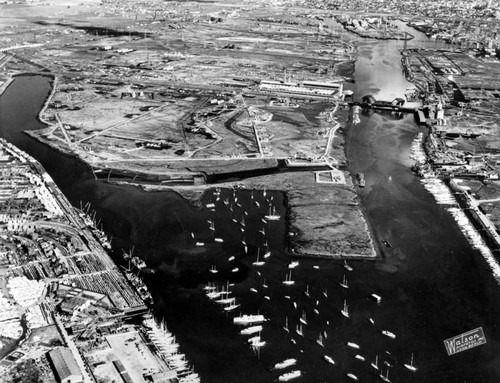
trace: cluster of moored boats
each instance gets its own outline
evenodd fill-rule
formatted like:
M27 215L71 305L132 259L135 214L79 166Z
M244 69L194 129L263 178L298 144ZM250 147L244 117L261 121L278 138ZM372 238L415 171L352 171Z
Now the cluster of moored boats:
M421 180L426 190L427 190L433 195L435 199L438 204L449 205L457 205L457 201L446 184L440 179L436 178L427 178Z
M427 157L425 153L423 145L424 139L424 134L423 132L419 132L416 136L412 143L411 148L410 158L416 161L417 164L423 164L427 162Z
M329 302L329 292L326 288L322 291L310 290L308 284L303 291L297 291L297 285L303 285L295 282L294 275L300 275L302 269L300 261L294 260L286 264L286 271L281 282L282 286L286 287L284 298L290 301L298 315L293 326L289 325L289 317L285 317L283 328L290 336L290 341L300 347L302 343L299 338L308 339L314 324L320 316L321 305ZM258 353L268 343L261 336L270 321L265 315L259 313L255 314L243 314L239 313L232 317L233 324L243 327L239 331L241 335L245 337L250 348ZM228 282L223 286L213 282L203 287L206 296L226 312L233 315L242 308L231 290L232 284ZM275 379L281 382L293 380L302 377L305 372L297 367L298 361L295 357L290 357L275 364L273 370L281 372ZM315 330L318 338L311 338L322 350L322 360L331 365L337 365L333 355L329 355L326 351L329 347L328 332L334 324L327 321L325 327ZM271 254L265 244L266 239L265 230L259 230L262 235L263 246L257 247L255 259L252 263L259 276L263 277L266 270L265 266L267 259ZM384 382L390 382L388 369L392 366L388 360L383 362L385 367L378 365L378 355L370 364L371 368ZM345 261L342 265L344 272L343 276L337 283L341 291L350 291L349 275L355 269ZM250 287L250 291L261 298L271 301L271 295L274 290L265 284L267 280L263 279L262 285ZM369 360L360 353L361 347L351 340L344 343L348 348L358 351L353 358L365 362ZM339 313L346 320L351 317L347 294L343 300L342 306L337 308ZM217 195L213 205L207 204L207 208L213 208L219 199L227 208L236 206L237 198L234 194L231 204ZM263 219L263 223L280 218L274 211L271 203L269 213ZM380 329L380 334L390 339L395 339L397 334L385 329ZM374 293L368 297L377 304L381 303L383 297ZM346 372L346 376L355 381L360 379L354 372ZM240 219L236 218L234 222L244 228ZM215 274L219 272L213 265L210 271ZM213 221L209 221L210 227L215 232ZM320 265L311 265L314 270L320 269ZM375 326L375 320L370 317L368 321ZM413 361L406 365L412 371ZM236 257L230 256L227 261L232 262ZM248 249L245 243L244 252L248 255ZM252 203L259 202L254 199L252 193ZM300 298L303 293L308 299ZM299 306L305 302L308 306ZM242 220L247 216L243 213ZM332 310L329 304L327 310Z
M185 355L179 352L179 346L175 339L174 335L170 333L166 327L165 322L158 323L152 316L148 316L143 321L144 326L147 328L146 333L147 336L156 350L158 355L163 359L170 369L176 372L179 383L199 383L200 379L199 375L193 371L193 369L189 367Z
M481 253L489 265L491 269L496 280L500 283L500 266L481 236L461 209L457 207L450 207L447 209L454 218L462 232L468 240L471 245Z

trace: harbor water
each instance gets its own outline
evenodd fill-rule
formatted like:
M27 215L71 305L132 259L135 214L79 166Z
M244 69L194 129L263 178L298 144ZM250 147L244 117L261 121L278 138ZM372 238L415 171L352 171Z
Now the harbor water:
M360 113L361 123L347 127L347 152L351 173L365 173L366 187L360 190L360 198L381 257L375 261L348 261L351 271L340 261L296 259L286 253L285 199L281 192L222 189L207 191L200 208L172 192L145 193L134 187L112 185L94 179L92 172L76 160L48 148L23 134L23 130L41 128L36 116L50 91L51 81L49 77L25 76L16 79L0 98L0 135L38 159L75 206L90 204L107 233L113 238L114 258L119 261L122 249L143 257L154 273L143 275L154 297L156 315L163 317L203 382L273 382L281 373L295 369L301 370L300 382L349 382L348 372L365 382L381 381L377 374L388 372L391 382L500 382L500 336L498 322L500 315L500 290L482 256L471 247L449 213L440 206L411 172L410 146L419 129L411 115L400 116L388 113ZM387 100L402 96L409 86L401 72L399 51L403 41L371 41L349 36L360 47L353 87L356 100L367 94ZM254 351L231 318L240 314L262 314L267 318L260 336L267 344ZM487 344L452 356L447 355L443 340L481 326L485 333ZM229 313L207 296L202 288L209 284L230 289L240 307ZM298 359L296 366L280 371L270 371L274 364L288 358ZM423 36L412 30L416 37L409 46L430 46ZM270 206L281 216L279 220L263 220ZM405 368L412 354L418 371L412 372ZM395 333L395 339L382 334L383 329ZM335 366L323 359L326 354L335 361ZM378 357L378 371L369 366ZM290 261L299 261L298 267L289 268ZM349 318L341 314L346 302ZM296 283L288 285L282 283L289 277ZM256 267L257 256L266 263ZM379 304L370 294L380 295ZM295 332L302 324L302 336ZM348 346L349 342L357 344L359 349ZM341 286L345 276L347 288ZM283 328L288 321L288 332Z

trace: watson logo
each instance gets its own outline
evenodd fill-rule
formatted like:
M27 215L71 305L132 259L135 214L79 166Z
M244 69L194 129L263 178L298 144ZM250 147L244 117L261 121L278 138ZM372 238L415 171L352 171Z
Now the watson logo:
M480 327L475 329L452 338L444 340L445 347L449 356L486 343L486 341L482 327Z

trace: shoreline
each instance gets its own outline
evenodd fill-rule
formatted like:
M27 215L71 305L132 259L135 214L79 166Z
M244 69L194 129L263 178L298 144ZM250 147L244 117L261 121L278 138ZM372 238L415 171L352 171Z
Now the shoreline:
M161 185L160 175L153 172L128 171L130 174L122 179L107 181L103 178L103 182L110 182L120 185L128 185L138 187L144 192L153 191L172 191L183 197L193 206L197 206L206 191L219 187L252 189L269 188L284 193L287 204L287 220L286 224L288 232L299 231L299 236L286 236L287 253L294 256L333 259L379 259L381 255L380 249L376 246L372 231L367 220L353 184L350 180L351 174L346 170L342 171L347 181L345 185L335 186L327 186L315 183L310 180L311 169L306 168L302 171L285 173L276 168L271 174L252 174L248 177L236 180L212 184L205 183L201 184L190 183L185 185ZM350 226L350 230L344 227L336 229L335 216L322 217L325 221L324 234L314 233L315 229L307 217L307 210L300 201L309 201L311 197L320 201L324 198L328 199L328 206L334 204L348 222L341 225ZM30 137L64 155L70 156L89 167L96 178L93 165L78 153L62 145L49 142L41 137L38 131L23 131ZM341 127L344 131L340 134L342 157L346 155L346 125L351 113L349 109L340 111ZM52 89L38 115L40 121L50 127L54 125L44 119L42 115L56 92L58 80L54 77ZM302 186L303 182L312 183L311 187L316 187L318 196L314 191L307 196L292 196L294 190ZM356 241L337 242L335 246L323 238L338 237L339 234L354 236ZM134 182L138 177L159 179L159 182L146 183ZM196 173L176 172L176 176L191 178ZM300 232L304 222L309 222L311 232ZM327 251L317 251L322 246L328 248L332 246L339 249L335 252ZM342 201L350 198L356 201L356 205L342 205ZM222 174L228 180L238 172L230 171ZM273 168L264 167L251 170L257 173L268 170ZM326 206L317 212L329 211ZM351 247L363 248L362 252ZM294 215L299 209L298 218ZM296 178L304 180L297 182Z

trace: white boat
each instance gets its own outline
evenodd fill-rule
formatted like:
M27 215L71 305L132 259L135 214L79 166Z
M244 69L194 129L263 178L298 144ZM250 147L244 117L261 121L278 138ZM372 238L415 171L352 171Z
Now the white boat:
M341 311L342 315L347 318L349 318L348 306L346 302L346 300L344 300L344 306L342 310Z
M264 300L265 299L269 301L271 300L269 296L265 295L267 296L264 296Z
M263 288L268 288L268 285L266 283L265 278L262 285Z
M257 258L255 262L253 262L253 265L256 266L261 266L265 264L265 262L264 261L260 261L259 258L260 252L260 248L258 248Z
M375 362L370 363L371 367L372 367L377 370L379 369L378 364L378 355L376 355L376 357Z
M232 269L231 272L235 273L239 271L239 269L240 268L236 267Z
M258 332L262 331L263 327L262 325L255 325L257 326L252 326L244 329L240 331L240 334L245 335L250 335L256 333L260 333Z
M319 309L318 311L315 307L315 309L313 309L313 313L314 311L318 316L319 314Z
M261 341L261 339L260 335L259 335L252 337L248 339L248 343L253 344Z
M344 273L343 280L341 283L339 283L341 287L346 288L347 290L348 286L348 282Z
M353 269L352 267L348 265L346 260L344 260L344 268L349 271L352 271Z
M413 363L415 362L413 360L414 356L412 352L410 363L408 364L405 363L404 366L409 370L413 372L415 372L417 371L417 367L415 367Z
M380 303L382 298L379 295L375 294L371 294L371 296L377 303L378 304Z
M292 261L288 266L289 269L292 269L298 266L299 266L299 261Z
M194 240L194 236L195 237L193 232L191 232L191 236Z
M389 368L388 366L386 373L386 375L382 375L384 374L380 373L379 376L384 382L390 383L389 374Z
M328 292L326 286L325 289L322 294L324 294L322 295L326 298L328 298Z
M281 362L279 362L274 365L274 369L283 369L292 366L296 364L297 360L293 358L289 358L289 359L284 360Z
M368 318L368 321L372 324L374 325L374 320L372 318Z
M271 256L271 252L269 251L267 251L263 256L264 260L265 259Z
M281 282L286 285L292 285L296 282L291 279L292 278L291 273L292 275L291 271L286 275L286 279Z
M211 209L209 208L214 208L215 207L215 203L209 203L205 205L207 209L208 208Z
M324 338L322 334L320 332L318 339L317 338L316 343L322 347L324 347Z
M240 306L240 304L231 304L231 305L224 307L224 309L227 313L228 312L232 311Z
M263 227L263 228L259 230L259 234L260 232L263 236L264 235L266 234L265 229L265 227Z
M241 221L240 224L243 228L244 227L246 226L244 216L243 216Z
M307 312L303 311L301 318L298 320L305 325L307 325L306 313Z
M218 271L215 265L212 265L211 269L209 270L211 273L215 273L214 274L218 272Z
M216 303L223 304L230 304L234 303L236 298L234 297L227 297L225 298L219 299L215 301Z
M228 259L229 262L233 261L235 258L234 256L230 256Z
M276 210L274 206L270 206L269 209L269 211L267 215L265 215L265 219L268 220L272 221L273 220L278 220L280 219L280 215L276 213Z
M210 220L208 220L209 226L210 224L209 228L210 230L215 231L214 221Z
M333 365L335 365L335 361L329 356L328 355L324 355L323 358L329 363Z
M283 329L287 332L289 332L288 323L288 315L285 320L285 326L284 324Z
M382 330L381 333L388 337L392 339L395 339L396 337L397 336L393 333L387 330Z
M296 370L289 372L279 376L278 379L278 381L288 381L297 378L301 376L301 371L299 370Z
M224 242L222 238L220 238L216 237L215 239L214 237L214 241L220 243Z
M315 269L319 269L321 268L317 265L314 265L313 268Z
M249 291L256 293L258 293L258 291L254 288L253 287L249 289L251 290Z
M353 342L348 342L346 343L347 345L348 346L355 349L359 349L360 347L359 345Z
M267 321L267 320L264 316L260 314L252 315L245 315L247 314L237 317L233 318L233 323L235 324L246 325L259 323Z
M260 208L260 203L258 201L254 201L255 205Z
M303 332L302 325L300 322L298 325L297 323L296 329L297 330L295 330L298 335L303 336Z
M199 246L200 247L205 245L205 243L203 242L196 242L196 246Z
M351 379L357 381L358 381L358 377L355 375L351 373L347 373L346 375Z
M357 355L356 353L355 358L362 361L365 361L365 359L362 355L358 354Z
M309 285L306 286L306 291L303 293L308 297L310 297L309 289Z

